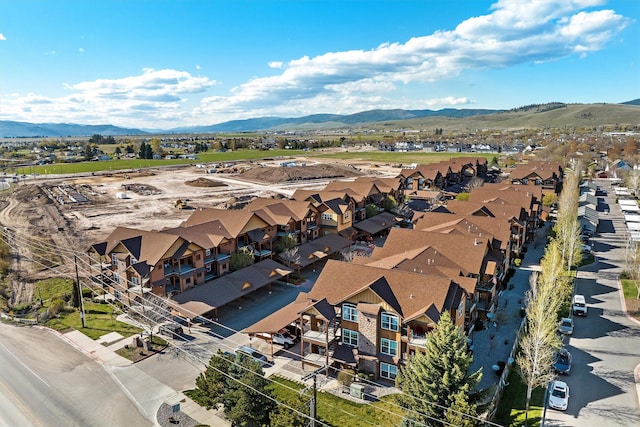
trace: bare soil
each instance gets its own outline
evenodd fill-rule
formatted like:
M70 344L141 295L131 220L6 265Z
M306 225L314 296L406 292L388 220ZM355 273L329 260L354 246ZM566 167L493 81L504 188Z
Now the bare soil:
M99 173L56 177L42 176L27 179L0 194L0 226L9 228L6 234L14 251L9 279L12 292L11 306L33 301L33 284L38 280L53 276L74 277L74 265L58 257L56 248L72 249L78 253L86 252L91 245L104 239L117 227L128 227L146 230L158 230L178 226L196 209L202 207L239 208L255 197L277 198L290 196L295 188L320 189L332 180L367 175L396 176L399 170L366 169L369 164L363 163L355 166L346 162L335 161L319 162L303 158L294 160L306 166L280 167L281 160L240 163L222 173L210 174L209 169L189 166L144 169L136 171ZM187 209L177 209L176 200L187 201Z

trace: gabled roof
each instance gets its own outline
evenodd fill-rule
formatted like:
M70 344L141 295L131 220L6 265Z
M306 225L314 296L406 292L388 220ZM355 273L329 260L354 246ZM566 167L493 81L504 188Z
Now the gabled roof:
M374 194L380 194L381 192L374 182L363 181L334 181L327 184L324 190L328 191L345 192L355 199L360 200L364 199Z
M425 212L423 216L414 223L414 230L439 232L444 233L452 233L456 231L476 237L492 235L495 246L505 251L510 240L511 230L510 224L508 220L503 218L488 217L484 216L462 215L433 212Z
M538 202L542 203L543 192L542 186L530 185L511 184L506 182L501 183L486 183L481 187L485 189L503 191L530 192Z
M504 204L509 204L523 207L527 212L531 212L534 204L533 199L533 194L529 192L492 190L481 187L472 190L469 194L469 201L482 203L486 202L497 201L504 202Z
M353 224L354 228L359 230L364 231L370 234L375 234L380 232L386 229L392 228L395 223L395 215L388 212L382 212L382 213Z
M279 199L255 198L242 210L253 212L264 211L275 223L270 225L285 225L291 218L295 221L301 221L306 218L310 211L317 211L309 201L303 201Z
M434 265L442 265L448 267L456 266L466 275L470 273L478 275L484 273L486 254L490 250L487 237L479 238L461 235L447 235L446 239L441 233L428 232L398 228L392 228L383 246L375 248L371 255L371 262L381 261L389 257L396 257L412 253L416 254L410 259L422 258L421 265L425 266Z
M512 218L518 220L526 220L527 213L522 207L509 204L489 202L485 203L478 203L469 201L449 200L445 208L450 212L462 215L469 215L490 216L500 218L508 219Z
M398 191L401 186L401 181L399 177L392 178L370 177L360 176L353 182L371 182L375 184L381 192L386 193L393 191Z
M178 235L162 232L156 232L122 228L118 228L108 236L106 243L105 255L115 251L128 253L140 262L144 261L153 266L162 259L173 256L188 244L188 241Z
M210 208L199 208L192 213L190 217L180 225L186 227L217 221L221 226L225 228L229 235L236 237L244 231L251 221L256 220L262 227L267 227L269 224L254 213L241 210L233 210Z
M351 245L351 241L337 234L331 233L298 246L292 260L286 252L279 254L279 258L284 261L293 265L303 268L329 256Z
M458 287L450 278L423 275L399 270L390 270L342 262L329 259L308 296L315 300L326 299L329 304L336 306L348 300L357 299L357 295L368 290L373 292L383 301L407 321L419 316L427 314L430 307L434 307L438 313L451 308L447 303L447 297L452 286ZM430 318L436 321L434 312L431 308Z
M544 181L554 177L558 178L562 178L562 168L561 163L557 162L537 161L531 161L526 164L517 164L510 174L509 179L519 179L528 178L532 176L537 176Z

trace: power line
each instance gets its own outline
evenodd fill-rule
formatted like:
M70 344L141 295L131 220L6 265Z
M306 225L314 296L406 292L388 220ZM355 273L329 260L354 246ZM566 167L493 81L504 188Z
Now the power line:
M485 420L477 416L468 414L419 397L413 396L403 392L403 394L410 397L415 400L446 410L451 410L456 413L469 418L477 420L489 425L498 426L498 424ZM51 251L51 253L59 255L60 252L68 254L65 256L61 256L68 261L73 257L77 257L78 253L69 249L64 249L60 251L57 246L40 241L36 247L44 251ZM216 321L209 319L210 323L228 330L235 333L241 333L241 331L236 330ZM80 258L81 262L87 266L87 270L82 269L83 273L88 273L89 277L93 276L91 263ZM425 414L421 414L408 408L404 408L394 402L387 402L392 406L396 407L404 411L414 412L416 415L425 416ZM184 352L206 366L208 366L206 362L180 348L180 351ZM163 311L168 311L166 307L161 307L157 304L147 300L147 303ZM144 303L139 302L134 299L130 299L130 303L134 305L140 304L144 310ZM443 424L450 425L446 421L426 416L432 420ZM374 386L382 386L384 385L371 381L365 380L364 382ZM169 315L164 315L160 318L176 323ZM383 408L376 408L380 410L397 416L398 414ZM40 264L47 270L52 268L33 260L32 262ZM21 236L23 243L31 243L31 241ZM200 317L195 313L191 312L192 318ZM351 416L357 417L357 415L341 410ZM127 285L135 285L126 278ZM147 316L141 315L153 323L153 320ZM365 394L376 399L377 397L369 393ZM297 354L287 350L284 351L291 354ZM186 342L185 337L178 337L182 340ZM221 343L223 345L231 349L231 346ZM115 290L112 285L106 284L106 285ZM344 369L334 368L340 372ZM102 268L100 268L100 273L102 277ZM14 232L14 241L16 236ZM136 312L137 316L141 314ZM81 255L86 257L86 254Z

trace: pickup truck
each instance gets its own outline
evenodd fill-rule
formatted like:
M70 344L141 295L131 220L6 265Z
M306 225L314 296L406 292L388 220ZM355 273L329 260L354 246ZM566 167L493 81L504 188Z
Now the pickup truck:
M281 345L286 349L287 349L294 345L295 341L288 334L281 332L270 334L264 333L256 334L267 341L270 337L273 341L273 343Z

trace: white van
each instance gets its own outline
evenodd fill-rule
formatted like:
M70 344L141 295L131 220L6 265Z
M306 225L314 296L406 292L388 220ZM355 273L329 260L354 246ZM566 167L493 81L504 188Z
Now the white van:
M584 296L582 295L576 294L573 299L572 308L573 314L575 315L582 316L586 316L587 314L587 308Z

